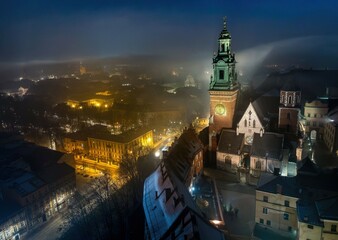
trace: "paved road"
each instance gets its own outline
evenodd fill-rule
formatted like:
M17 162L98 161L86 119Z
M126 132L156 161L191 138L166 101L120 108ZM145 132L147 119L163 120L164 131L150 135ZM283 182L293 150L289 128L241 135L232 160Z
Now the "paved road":
M218 190L221 196L222 200L222 204L226 206L229 210L232 206L232 209L238 208L238 212L237 217L233 214L228 213L224 215L225 225L232 237L239 237L239 235L241 239L249 239L253 230L254 225L255 221L255 187L240 183L238 183L236 175L223 171L215 169L205 168L204 173L209 176L212 176L216 181Z
M52 217L49 221L44 223L38 227L28 233L29 234L24 235L22 239L27 240L53 240L57 239L61 236L63 229L63 227L61 231L60 227L63 225L64 219L62 215L63 214L57 214L56 216Z

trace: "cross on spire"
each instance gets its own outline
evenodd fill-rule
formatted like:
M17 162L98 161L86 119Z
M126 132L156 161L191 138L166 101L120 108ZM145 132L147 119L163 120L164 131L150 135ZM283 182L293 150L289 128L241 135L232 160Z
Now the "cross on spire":
M227 17L225 16L224 15L223 20L224 30L228 29L227 28L226 23Z

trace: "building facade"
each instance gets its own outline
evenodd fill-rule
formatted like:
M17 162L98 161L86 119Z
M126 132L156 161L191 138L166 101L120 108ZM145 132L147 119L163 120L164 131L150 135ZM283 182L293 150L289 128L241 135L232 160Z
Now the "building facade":
M324 131L324 126L326 122L326 116L328 112L328 105L318 100L315 100L311 102L306 102L304 108L304 117L305 121L304 125L305 129L305 132L309 134L311 133L311 138L316 139L318 133L321 137L322 136Z
M63 146L65 151L74 153L77 155L86 155L86 158L94 160L95 162L118 166L122 159L129 156L137 158L146 154L153 146L153 130L144 129L132 130L121 134L115 135L111 134L104 126L95 126L83 132L79 132L65 136L63 140ZM77 156L76 159L80 159Z
M311 160L307 158L303 162L303 166L299 168L297 176L291 177L262 175L256 190L256 205L255 220L256 224L253 236L263 239L267 239L259 229L271 229L278 232L282 236L286 236L290 239L298 239L302 240L315 239L338 239L338 234L337 230L338 222L338 186L334 183L338 180L338 176L335 171L321 172Z
M252 145L254 132L255 133L259 133L264 130L263 126L259 117L252 103L250 103L246 110L241 119L237 125L237 131L245 135L245 144L248 145Z
M273 173L279 173L282 166L283 150L283 145L284 137L282 134L272 133L261 133L259 134L255 133L254 135L253 142L250 154L250 173L253 175L258 177L262 172Z
M237 131L223 129L221 133L219 142L216 153L217 168L227 170L233 172L235 172L241 163L242 159L242 150L244 143L244 134Z

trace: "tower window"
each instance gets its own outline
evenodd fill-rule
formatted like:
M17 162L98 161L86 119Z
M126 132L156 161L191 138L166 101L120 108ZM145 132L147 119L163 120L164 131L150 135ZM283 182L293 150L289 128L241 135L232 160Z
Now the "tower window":
M292 96L289 96L288 99L288 104L292 104Z
M222 44L221 45L221 52L225 52L225 47L224 43Z
M222 79L223 81L224 77L224 70L220 70L219 73L219 79Z

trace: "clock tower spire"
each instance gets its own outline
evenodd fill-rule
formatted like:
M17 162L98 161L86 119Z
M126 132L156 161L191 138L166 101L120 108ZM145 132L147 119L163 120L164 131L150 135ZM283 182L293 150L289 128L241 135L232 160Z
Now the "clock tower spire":
M236 61L235 58L235 54L231 52L231 36L227 28L226 16L224 17L223 28L218 39L218 52L213 58L213 74L211 78L209 89L210 101L210 114L209 127L210 145L211 143L211 137L220 132L222 128L233 128L233 118L237 99L238 91L237 74L235 70Z

